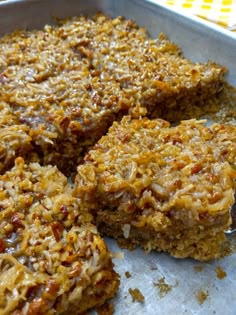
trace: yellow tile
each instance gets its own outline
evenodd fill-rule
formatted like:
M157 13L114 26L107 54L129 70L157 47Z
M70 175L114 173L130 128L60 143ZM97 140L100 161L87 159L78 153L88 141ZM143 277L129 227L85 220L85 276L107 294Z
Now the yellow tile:
M232 5L232 2L234 1L230 0L222 0L222 5Z
M185 8L192 8L192 3L186 3L182 4L182 7Z
M209 3L210 4L214 2L214 0L206 0L202 1L205 3Z
M210 10L211 8L211 6L209 5L203 5L202 4L201 9L206 10Z
M231 12L231 8L221 8L220 11L226 13L227 13Z
M174 5L175 3L175 1L173 1L169 0L171 1L166 1L166 4L170 5Z

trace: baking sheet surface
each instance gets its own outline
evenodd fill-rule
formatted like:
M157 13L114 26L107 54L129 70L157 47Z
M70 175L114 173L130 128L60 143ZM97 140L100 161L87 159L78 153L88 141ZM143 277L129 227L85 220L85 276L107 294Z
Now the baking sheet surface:
M213 262L202 263L191 259L176 259L171 257L165 253L158 253L154 252L147 254L141 249L137 249L133 251L124 250L119 248L114 240L106 238L108 246L112 252L119 252L123 254L123 259L114 259L117 271L121 277L121 287L118 295L114 300L116 315L137 315L141 314L156 315L190 315L194 314L199 315L236 315L236 254L224 258ZM133 302L128 289L139 289L145 298L144 302ZM220 280L217 275L217 271L220 266L227 275ZM231 242L236 245L236 237L231 237ZM131 274L129 278L124 274L128 272Z
M188 259L181 260L172 258L167 254L154 252L147 254L141 249L130 251L120 249L115 241L107 238L107 243L112 252L123 252L123 259L114 259L117 272L121 275L121 285L118 295L114 300L116 315L140 315L144 314L151 315L179 315L186 314L209 315L213 314L220 315L236 315L236 254L229 255L223 259L207 263L201 263ZM186 17L176 14L159 5L154 5L151 1L131 0L127 1L123 0L84 1L72 0L29 0L17 1L6 1L0 4L0 30L1 34L9 32L17 28L37 28L53 21L53 17L65 17L82 14L89 14L100 11L113 16L121 15L136 20L139 25L145 26L153 37L162 32L166 33L168 37L181 46L186 56L195 61L206 61L210 59L222 64L229 68L228 80L236 86L236 39L228 32L213 29L205 23L201 23L199 19ZM133 301L128 289L139 289L145 298L144 302ZM226 277L219 279L216 271L219 266L227 273ZM236 236L231 236L232 242L236 245Z

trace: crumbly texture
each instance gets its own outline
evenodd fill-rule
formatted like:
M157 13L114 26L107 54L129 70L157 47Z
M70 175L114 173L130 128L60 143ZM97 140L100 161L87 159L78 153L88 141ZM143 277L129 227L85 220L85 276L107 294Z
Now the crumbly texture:
M13 111L7 103L0 101L0 174L11 167L14 161L17 156L25 156L29 155L33 158L32 150L31 137L29 136L29 132L30 128L26 125L22 125L18 119L14 114Z
M114 305L111 303L106 303L104 304L98 308L96 309L97 313L97 315L113 315L114 313Z
M213 122L214 121L221 123L225 123L230 124L236 126L236 112L235 108L236 104L236 87L234 87L227 83L224 83L224 88L220 94L216 97L210 98L209 99L206 105L206 112L205 116L210 118Z
M26 144L30 142L40 161L45 164L57 165L64 173L69 174L81 161L85 152L105 133L114 120L119 120L125 113L136 117L147 115L154 117L160 116L175 121L176 117L173 111L171 115L169 109L176 108L179 113L178 117L198 104L200 112L206 100L219 93L223 87L225 68L210 62L206 64L193 63L182 57L179 47L167 40L163 34L158 39L150 39L144 29L139 27L132 21L121 18L110 19L102 15L97 15L93 18L80 17L62 21L56 26L45 26L44 30L28 31L18 31L0 39L0 79L1 85L0 102L6 105L19 123L18 130L25 132L28 138L21 140ZM14 155L19 155L13 146L9 142L9 146ZM13 164L14 160L11 155L5 158ZM1 161L4 165L5 156Z
M173 116L175 120L175 123L184 120L188 120L194 118L205 118L213 122L217 122L223 124L230 124L236 126L236 113L235 109L236 103L236 88L229 84L230 83L225 82L222 91L206 99L204 103L204 107L200 104L192 104L183 111L181 111L181 103L176 105L176 107L168 109L163 117L160 116L159 118L164 118L168 121L173 122Z
M48 314L80 314L92 307L101 305L109 298L113 297L119 285L119 276L114 272L111 257L104 242L99 235L95 226L91 224L91 215L81 210L77 199L71 196L71 189L67 182L66 177L59 172L56 167L50 166L41 167L38 163L25 164L23 158L17 158L15 167L0 177L0 288L0 314L5 315L12 314L17 315Z
M90 209L96 217L98 228L103 232L127 244L138 244L149 250L155 249L167 251L175 257L191 257L201 260L207 260L219 257L221 250L221 246L225 239L224 231L228 228L231 222L229 210L234 201L236 170L236 128L232 126L227 126L215 124L210 127L203 126L205 121L189 120L174 127L164 120L150 120L146 118L133 120L129 117L124 117L120 123L115 122L108 132L85 157L85 163L79 166L76 180L75 195L82 199L84 206Z

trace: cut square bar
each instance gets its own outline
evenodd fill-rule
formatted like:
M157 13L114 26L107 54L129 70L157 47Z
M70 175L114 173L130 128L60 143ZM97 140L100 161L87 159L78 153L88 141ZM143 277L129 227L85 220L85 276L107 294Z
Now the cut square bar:
M210 127L203 126L204 121L191 120L185 121L174 127L164 120L149 120L145 118L133 121L130 117L124 117L120 123L115 122L108 132L86 156L84 165L79 165L74 194L81 199L85 207L95 215L97 224L100 231L119 240L122 244L127 246L140 245L148 250L166 251L176 257L191 257L201 260L207 260L218 257L221 252L221 246L225 240L225 233L231 222L230 211L234 198L236 173L235 169L236 161L236 127L215 124Z

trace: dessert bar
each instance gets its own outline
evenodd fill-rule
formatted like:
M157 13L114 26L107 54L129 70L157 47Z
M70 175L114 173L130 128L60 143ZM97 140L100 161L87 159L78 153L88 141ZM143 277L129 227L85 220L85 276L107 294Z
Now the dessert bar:
M234 201L236 170L236 127L216 124L210 127L203 126L205 121L187 120L174 127L164 120L150 120L146 118L134 120L127 116L123 118L121 122L114 122L107 135L103 137L85 157L85 163L79 166L74 194L81 199L84 207L91 210L95 216L98 227L100 231L119 240L121 244L128 246L140 245L149 251L153 249L167 252L176 257L191 257L201 260L207 260L219 257L222 245L226 238L224 232L231 224L230 209Z

